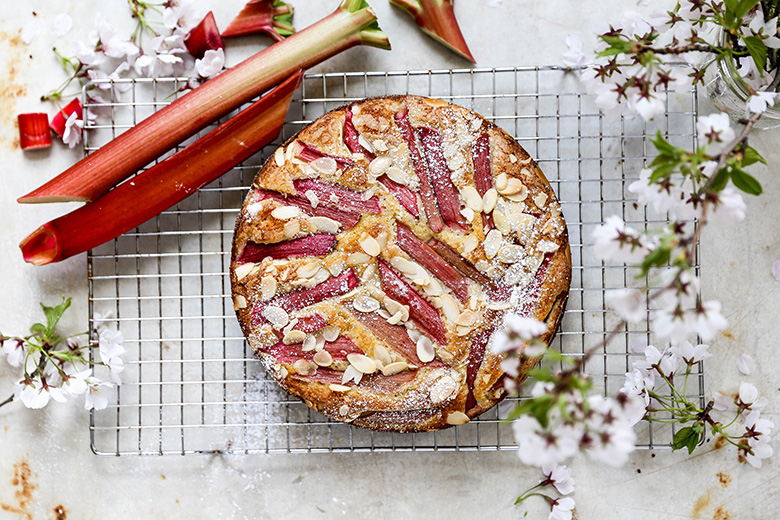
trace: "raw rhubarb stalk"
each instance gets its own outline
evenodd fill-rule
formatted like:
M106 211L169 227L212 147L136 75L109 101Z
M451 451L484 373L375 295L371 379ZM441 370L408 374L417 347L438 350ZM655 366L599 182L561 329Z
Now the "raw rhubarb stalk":
M489 134L482 134L477 140L472 148L472 160L474 167L474 179L477 191L480 195L484 196L486 192L494 186L491 164L491 156ZM483 226L486 233L494 227L492 215L483 213L482 216Z
M298 140L294 141L295 151L295 156L307 162L312 162L318 159L326 158L330 158L334 160L340 168L345 168L350 166L354 163L349 159L327 154L318 150L314 147L308 144Z
M444 145L441 133L435 130L423 127L418 130L428 168L429 179L434 191L442 219L449 226L464 230L468 228L464 218L460 213L461 209L461 203L458 190L452 181L449 167L444 156Z
M405 225L396 221L396 241L399 247L415 260L432 273L443 283L452 290L461 302L466 302L468 298L468 283L464 276L454 268L432 248L420 239Z
M385 175L383 175L377 179L381 183L394 195L400 204L416 218L419 218L419 211L417 201L417 197L415 193L405 185L396 182Z
M38 265L59 261L102 244L139 225L182 200L258 151L279 135L292 97L302 77L300 70L272 91L233 118L186 148L136 176L133 181L122 184L96 200L41 226L24 240L20 245L25 261Z
M207 50L211 50L224 49L224 45L214 18L212 11L209 11L202 21L194 28L189 32L184 41L186 47L189 53L194 57L198 59L202 59Z
M311 216L322 216L340 222L345 230L354 227L360 219L359 213L345 211L319 204L316 208L312 207L311 202L306 198L291 195L287 195L272 191L266 190L257 190L255 193L255 201L260 201L268 199L275 200L280 204L298 207L303 212Z
M269 244L261 244L253 242L247 242L236 263L241 264L249 262L259 262L267 257L276 258L282 258L306 256L322 256L331 252L335 247L337 240L335 236L330 234L315 234L279 243Z
M438 312L429 302L418 293L386 262L378 258L378 263L382 287L385 293L390 297L410 307L410 318L434 339L439 344L446 344L446 337L444 325Z
M362 213L380 214L381 210L378 197L373 196L366 200L362 199L362 194L340 186L311 179L294 180L294 185L298 194L303 195L310 191L316 196L319 203L328 206L334 206L347 211L351 211Z
M63 136L67 119L69 118L71 114L75 113L77 114L76 119L83 120L83 108L81 102L78 98L75 98L55 114L52 118L49 126L60 138Z
M329 279L309 289L303 289L280 295L264 302L259 302L254 305L252 312L252 327L257 326L265 322L262 312L268 305L280 307L289 313L295 310L299 310L329 298L344 295L359 285L359 279L351 269L338 276Z
M24 114L19 114L17 118L18 120L19 134L20 138L19 143L22 150L30 150L46 148L50 147L52 143L48 117L46 113L28 113Z
M344 141L352 153L360 153L367 157L369 161L375 159L375 154L365 149L359 141L359 134L352 120L353 115L351 109L347 108L345 112Z
M476 282L489 287L493 286L493 281L477 269L457 252L445 244L435 239L428 242L428 244L431 248L447 262L458 270L465 276Z
M365 313L349 309L359 321L371 331L375 335L383 341L387 346L403 355L409 362L417 366L423 365L416 353L416 344L409 336L405 327L401 325L395 325L388 323L386 319L376 312L370 313Z
M281 341L276 344L261 351L272 355L276 358L278 362L287 363L292 363L299 359L304 359L311 360L316 353L316 351L303 352L301 343L296 344L286 345ZM348 354L363 354L363 351L347 337L342 336L333 342L326 342L323 349L330 354L334 361L346 360Z
M390 0L391 4L403 10L414 19L416 24L428 35L469 61L476 63L466 43L454 14L453 6L454 0Z
M221 36L228 37L253 34L264 33L276 41L280 41L286 37L291 35L296 31L292 25L293 7L280 0L251 0L244 7L234 20L230 23Z
M408 110L405 106L401 111L395 113L394 117L397 125L409 149L414 169L420 181L420 192L422 200L422 204L427 218L429 227L435 232L442 231L444 224L438 207L433 189L425 162L417 146L415 133L409 121L408 114Z
M45 185L20 198L18 202L85 201L94 199L203 128L266 91L300 69L307 69L347 49L362 44L389 49L389 41L376 22L376 15L364 0L342 0L335 12L311 26L273 45L204 83L142 121L69 169Z

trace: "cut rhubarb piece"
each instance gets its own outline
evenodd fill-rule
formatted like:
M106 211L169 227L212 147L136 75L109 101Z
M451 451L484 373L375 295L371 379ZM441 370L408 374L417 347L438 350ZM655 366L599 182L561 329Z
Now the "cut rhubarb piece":
M129 129L43 186L20 198L19 202L53 202L93 200L205 127L280 83L299 69L307 69L347 49L362 44L389 49L388 39L376 22L376 15L364 0L342 0L335 12L311 26L273 45L204 83Z
M262 98L219 127L186 148L136 176L133 181L122 184L96 200L42 226L25 239L20 245L25 261L39 265L60 261L104 243L139 225L184 199L254 154L279 135L294 92L300 83L302 72L298 72Z
M359 140L359 134L352 120L353 115L351 109L347 108L345 112L344 141L352 153L360 153L367 157L369 161L375 158L374 154L363 147Z
M491 279L479 271L456 251L438 240L433 239L427 243L432 249L446 261L453 266L465 276L476 282L488 287L492 287L494 283Z
M359 213L381 214L381 209L378 197L374 196L366 200L363 199L361 193L333 184L311 179L294 180L294 185L296 190L299 195L303 195L310 191L316 196L320 204L337 207L347 211L353 211Z
M422 31L467 60L476 63L461 32L453 10L454 0L390 0L391 4L401 9L411 16Z
M459 193L451 178L451 173L444 156L444 146L442 134L435 130L423 127L418 130L428 168L428 173L436 198L442 219L446 225L464 230L468 227L464 218L461 214L461 203Z
M202 59L207 50L211 50L224 49L224 44L214 18L212 11L209 11L202 21L194 28L189 32L184 41L186 47L189 53L194 57L198 59Z
M336 236L329 234L315 234L300 238L278 243L270 244L260 244L251 241L247 242L237 261L238 265L249 262L261 262L265 257L275 258L286 258L306 256L321 256L329 254L335 248L337 241Z
M416 135L409 121L407 107L405 107L394 115L396 123L408 147L412 160L414 170L419 179L422 203L428 222L429 227L435 232L441 232L444 226L444 223L437 204L435 195L428 172L427 166L417 146Z
M222 37L230 37L253 34L265 33L277 42L292 34L296 31L292 25L293 7L280 0L250 0L232 22L228 26L222 34Z
M304 352L300 343L296 344L286 345L281 341L272 346L261 350L264 352L272 355L276 358L278 362L287 363L292 363L299 359L304 359L311 360L317 351L312 351ZM363 354L363 351L353 342L347 337L342 336L333 342L326 342L323 349L329 353L334 361L339 361L346 360L349 354Z
M432 273L445 285L451 289L461 302L466 302L468 298L468 283L465 277L453 267L432 248L416 236L410 229L400 222L396 221L396 239L397 245L411 257Z
M295 206L308 215L326 217L341 223L345 230L354 227L360 219L360 213L345 211L319 204L316 208L312 207L311 202L306 198L290 195L285 195L277 192L266 190L257 190L255 193L255 200L260 201L268 199L274 200L283 205Z
M20 139L19 143L22 150L32 150L46 148L50 147L52 143L48 115L44 113L28 113L17 115Z
M298 317L297 320L298 320L293 328L294 330L298 330L305 333L311 333L323 329L330 324L318 314L315 313L308 316Z
M447 340L444 326L438 311L410 285L386 262L378 258L378 263L382 287L388 296L410 307L410 317L422 330L428 333L438 344L445 345Z
M412 364L416 366L422 366L422 363L417 355L416 343L410 338L405 327L401 325L395 325L388 323L386 319L376 312L366 313L352 310L348 308L357 319L390 348L398 352L402 355Z
M340 168L346 168L354 164L350 159L331 155L325 153L308 144L298 140L294 141L295 151L295 156L307 162L312 162L318 159L327 158L333 159Z
M51 129L61 138L64 134L66 122L72 113L77 113L76 119L83 120L83 108L79 98L75 98L53 116L49 125Z
M331 369L319 367L316 373L310 376L306 376L295 374L290 376L299 379L313 381L325 384L337 384L347 386L354 386L354 384L349 382L345 384L342 383L343 372Z
M351 269L338 276L329 279L309 289L303 289L280 295L264 302L259 302L254 305L252 312L252 326L256 327L266 321L261 312L268 306L280 307L289 313L315 304L329 298L340 296L347 293L359 285L359 279Z
M488 190L494 187L494 183L491 166L491 156L489 134L482 134L477 140L472 148L472 160L474 167L474 179L477 191L483 197ZM492 214L483 214L482 215L483 226L486 233L494 228Z
M487 346L494 331L495 327L491 325L486 329L481 331L472 338L467 365L466 383L468 391L465 409L467 411L471 410L475 405L474 390L475 378L484 358ZM500 313L487 311L485 321L489 323L496 323L501 317Z
M394 195L400 204L416 218L419 218L419 211L417 201L417 197L415 193L405 185L396 182L385 175L383 175L377 179L381 183Z
M407 370L402 372L388 376L378 373L363 376L358 386L378 393L387 394L394 394L402 387L415 379L418 372Z
M552 252L544 255L543 261L532 279L521 292L518 298L519 305L517 311L518 315L524 317L533 317L534 307L548 270L553 256Z

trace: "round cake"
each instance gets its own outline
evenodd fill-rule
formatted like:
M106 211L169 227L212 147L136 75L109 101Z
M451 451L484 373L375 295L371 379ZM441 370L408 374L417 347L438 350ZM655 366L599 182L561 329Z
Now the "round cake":
M291 394L330 418L374 430L405 432L434 430L464 423L497 404L506 394L500 357L488 347L506 312L536 318L550 325L543 340L550 342L563 313L571 276L571 259L565 222L552 188L532 158L506 132L472 111L444 101L415 96L392 96L362 100L323 115L281 146L259 171L243 204L235 228L230 272L234 307L247 341L275 380ZM521 379L533 361L520 369Z

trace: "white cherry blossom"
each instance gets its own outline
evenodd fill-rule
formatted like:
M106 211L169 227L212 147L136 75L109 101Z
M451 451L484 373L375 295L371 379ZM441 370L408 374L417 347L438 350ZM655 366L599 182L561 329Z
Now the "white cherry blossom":
M614 215L607 218L605 222L594 230L593 235L595 239L594 251L601 259L630 264L638 264L652 249L651 245L646 237L626 224L619 216Z
M209 78L217 74L223 70L225 62L224 50L220 49L212 50L210 49L205 52L203 59L196 59L195 66L196 71L200 77Z
M27 45L31 44L38 36L40 32L41 26L39 20L35 18L33 18L25 24L22 29L21 38L23 42Z
M739 388L739 398L740 402L748 406L754 403L758 398L758 390L754 385L750 383L742 382Z
M617 312L619 316L630 323L636 323L640 322L646 318L646 313L645 296L641 291L631 288L609 290L605 292L605 303Z
M565 465L560 465L553 463L549 463L542 466L542 472L546 477L544 482L548 482L549 485L553 485L560 494L565 495L572 493L575 488L575 482L571 475L571 473Z
M756 370L756 364L752 357L745 353L741 353L738 357L736 362L738 370L744 375L749 375Z
M6 355L6 360L8 364L15 368L21 365L27 353L27 349L23 342L13 339L5 339L0 348L0 354Z
M61 37L67 34L71 29L73 25L72 18L66 13L60 13L54 17L52 24L53 32L57 37Z
M89 410L93 409L98 410L106 409L108 402L108 393L112 386L110 383L106 383L94 377L90 377L86 381L88 385L85 401L85 409Z
M771 106L775 105L776 95L778 94L771 92L759 91L749 97L747 101L747 109L753 113L764 113Z
M713 397L714 404L713 405L713 409L719 411L727 411L733 401L729 397L725 395L720 392L714 392Z
M563 498L553 499L551 505L551 511L548 517L548 520L571 520L572 518L573 510L575 506L575 501L570 497L561 497Z
M713 356L708 351L710 345L702 344L694 346L688 341L682 341L670 348L670 353L676 355L686 363L690 365Z
M66 121L62 137L63 142L72 148L81 141L83 126L83 120L78 118L78 113L72 112Z
M728 114L721 112L707 116L699 117L697 124L697 132L700 143L707 146L707 152L712 156L718 155L725 150L728 145L735 139L736 135L730 124L730 120Z
M562 60L565 65L569 67L576 68L591 64L592 60L589 56L582 52L582 43L579 37L569 33L565 41L569 49L562 57Z

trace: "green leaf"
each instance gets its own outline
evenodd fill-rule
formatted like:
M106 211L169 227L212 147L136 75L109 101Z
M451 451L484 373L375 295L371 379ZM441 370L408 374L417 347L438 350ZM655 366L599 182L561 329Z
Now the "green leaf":
M761 72L761 76L763 77L763 72L766 66L767 58L767 48L762 39L757 36L748 36L743 38L748 51L756 64L757 69Z
M61 318L66 309L67 310L71 303L71 298L63 298L63 302L54 307L48 307L41 302L41 307L42 307L47 319L45 334L50 336L53 332L55 327Z
M737 18L742 18L754 7L758 4L759 0L740 0L736 6L733 10L734 13Z
M526 400L512 410L507 416L506 421L512 421L523 415L532 415L545 428L549 423L548 418L548 414L554 403L554 395L543 395Z
M722 191L726 186L730 178L730 173L729 168L721 168L715 175L712 182L712 189L717 192Z
M664 178L670 175L678 168L679 162L675 160L664 163L654 168L650 177L650 182L655 183Z
M535 368L528 371L527 375L532 378L538 381L547 382L551 382L553 379L553 375L551 371L547 369L543 368Z
M34 334L41 334L45 333L47 327L40 323L34 323L30 328L31 333Z
M744 192L753 195L760 195L763 191L763 190L759 182L752 176L743 170L735 167L732 171L731 178L732 181L735 186Z
M741 163L743 167L746 167L756 163L760 162L766 165L767 161L752 147L746 147L743 153L744 155Z
M689 427L684 427L676 432L673 438L672 445L672 450L675 451L680 449L687 448L690 455L693 452L700 441L702 436L701 428Z
M686 151L673 145L668 141L664 138L660 131L657 131L655 139L651 139L652 144L656 147L660 154L671 157L678 158Z
M671 251L668 247L660 246L646 256L642 263L642 268L645 273L653 266L659 267L664 266L668 263L671 256Z

